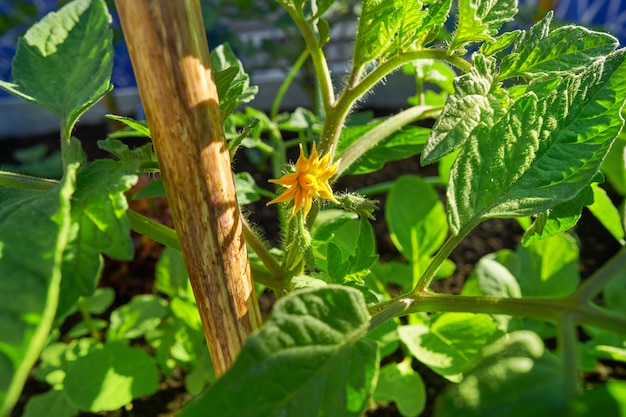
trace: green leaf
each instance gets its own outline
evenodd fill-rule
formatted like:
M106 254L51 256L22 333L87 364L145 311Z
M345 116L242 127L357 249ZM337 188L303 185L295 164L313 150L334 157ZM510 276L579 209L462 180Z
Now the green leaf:
M358 217L356 214L337 209L331 209L329 210L323 210L318 213L311 229L311 234L313 239L319 241L325 241L329 240L334 236L333 232L338 229L350 220L354 220Z
M133 339L141 336L158 326L167 311L167 305L166 301L159 297L153 295L145 294L134 296L129 303L123 305L111 313L110 322L110 326L107 332L107 340L112 340Z
M436 316L430 326L422 325L412 325L402 326L398 329L401 340L406 346L414 357L437 373L454 382L462 381L464 371L481 356L481 348L493 341L500 336L496 323L490 316L482 314L458 313L445 313Z
M521 289L514 275L503 265L495 260L493 255L487 255L480 260L472 272L472 276L477 278L480 290L484 295L493 297L516 298L521 298Z
M0 81L0 87L17 96L47 108L61 120L68 138L74 124L80 115L112 89L110 79L113 63L112 33L109 28L110 20L104 0L76 0L69 3L58 11L50 13L27 31L23 38L19 39L12 67L13 83Z
M49 191L26 190L0 187L0 329L0 415L8 415L18 399L29 372L45 344L54 319L60 290L62 258L68 239L70 224L70 199L74 189L76 165L70 164L62 182Z
M425 144L430 133L430 129L416 126L405 126L405 127L383 139L365 153L341 175L346 175L350 174L355 175L366 174L380 170L387 162L409 158L422 152ZM339 149L343 150L345 146L349 145L351 142L347 140L340 143ZM368 129L364 129L363 133L378 125L378 123L367 125Z
M602 415L611 416L626 416L626 382L617 380L612 380L603 385L594 387L586 391L580 396L575 399L571 408L575 411L574 415L578 417L591 417L597 415L600 411Z
M588 207L591 212L619 243L624 244L625 233L620 214L618 210L613 204L606 191L594 183L592 186L594 199L593 203Z
M365 0L362 4L361 14L359 20L355 42L353 55L354 67L359 67L378 58L384 54L392 44L401 25L402 21L402 8L397 5L398 1L378 0Z
M326 415L335 417L360 416L367 404L374 387L372 383L377 378L378 350L375 342L365 338L369 324L369 317L362 295L357 290L335 286L329 286L324 288L308 289L293 293L277 301L269 319L261 329L249 337L234 364L212 387L183 410L180 417L190 417L211 415L244 417L261 416L297 416L302 417Z
M517 0L460 0L458 6L458 17L459 19L455 33L449 48L452 51L460 48L469 43L483 41L495 41L494 37L498 32L503 24L512 20L517 12Z
M533 332L521 331L505 335L483 350L483 359L470 371L458 385L449 385L440 397L435 407L435 417L477 416L484 417L508 416L515 417L564 415L568 405L565 395L563 375L559 361L545 350L541 339Z
M502 93L494 83L495 63L494 58L486 58L477 54L474 59L474 64L469 73L463 75L454 80L454 94L448 97L445 107L433 127L421 157L422 164L429 164L438 160L462 146L470 136L471 132L481 123L492 124L494 118L499 117L502 112L498 99Z
M528 35L524 34L516 44L512 53L503 59L498 80L514 77L523 77L532 78L551 75L552 76L581 71L597 59L602 58L616 49L619 45L619 41L614 37L608 34L594 31L578 26L566 26L560 27L548 34L548 26L552 18L551 12L543 20L530 29Z
M182 253L178 250L169 247L165 247L160 256L156 264L155 277L155 289L171 297L186 298L190 298L192 292Z
M452 2L451 0L432 0L425 2L423 6L427 14L424 16L419 29L419 36L418 43L424 45L436 39L438 34L444 26L444 24L448 18ZM407 6L405 5L406 8L411 9L411 5Z
M84 301L85 306L91 314L103 314L112 304L115 298L115 291L109 287L103 288L97 288L94 293L90 296L85 298Z
M92 295L99 280L103 264L102 253L113 259L124 260L132 259L134 249L130 234L130 228L126 213L128 205L124 194L137 180L135 163L127 163L108 160L100 160L94 162L79 172L77 180L77 190L72 199L72 231L69 244L64 254L63 273L57 318L62 317L72 309L78 297Z
M257 186L255 181L251 174L247 172L243 172L234 174L234 180L236 191L238 205L244 205L252 203L260 200L260 196L257 191Z
M152 198L166 198L167 196L162 178L157 178L150 181L135 194L132 196L132 200L136 200Z
M511 44L519 39L519 37L524 35L523 31L516 30L511 32L506 32L496 38L494 42L487 41L482 44L479 50L479 54L486 56L491 56L496 54L502 51L507 49Z
M129 127L136 133L138 137L144 137L151 138L151 134L147 122L143 121L138 121L131 118L109 114L104 116L108 119L117 121L122 123Z
M406 358L402 363L390 363L381 368L379 378L374 395L374 400L378 402L395 402L401 415L405 417L415 417L420 415L424 411L426 403L426 389L423 381L419 374L414 371L411 366L411 358Z
M528 247L519 246L514 254L509 253L511 255L501 257L500 253L496 259L509 269L517 279L523 296L565 296L571 294L577 287L580 281L578 269L578 258L579 250L574 238L565 234L561 234L537 242Z
M219 81L217 85L220 102L220 107L223 119L225 119L240 105L248 102L252 100L258 91L258 86L250 86L250 77L245 71L242 63L238 59L228 44L222 44L211 51L211 65L213 70L216 74L216 82Z
M390 230L391 240L408 261L415 264L419 263L420 258L427 257L435 253L443 243L448 234L448 228L445 216L445 210L434 187L417 176L403 176L396 180L388 195L386 204L385 217Z
M344 278L353 281L362 282L363 277L370 272L369 268L375 263L378 258L378 254L376 252L375 239L373 229L369 222L366 218L361 217L360 221L359 232L356 243L355 253L349 257L349 275Z
M44 393L32 396L26 404L22 417L38 417L48 415L48 416L63 417L74 417L79 411L76 407L71 404L68 399L63 390L52 389Z
M593 194L591 186L585 188L574 198L558 205L547 212L540 213L535 220L525 232L522 241L523 246L528 246L537 241L551 237L569 230L576 225L582 214L582 208L593 203Z
M520 97L503 117L491 127L482 123L474 129L462 149L452 169L448 197L449 222L453 233L490 217L531 215L551 208L570 199L591 183L612 143L622 127L623 121L620 114L626 95L626 71L623 64L625 50L620 50L591 64L584 72L559 79L548 79L531 83L528 92Z
M94 412L114 410L124 406L136 398L152 394L157 391L159 376L153 359L144 351L127 346L122 343L108 343L90 351L87 355L78 358L69 365L66 377L64 381L64 390L71 404L79 409Z
M613 145L601 167L604 174L609 182L621 196L626 196L626 132L622 131L623 132Z

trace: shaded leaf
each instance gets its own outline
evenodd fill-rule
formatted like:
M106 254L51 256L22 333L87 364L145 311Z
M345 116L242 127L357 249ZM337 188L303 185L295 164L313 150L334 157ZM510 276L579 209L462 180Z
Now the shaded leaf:
M70 164L62 182L47 192L0 187L0 329L0 415L7 415L18 399L29 372L44 346L56 312L61 280L62 257L68 240L70 224L70 198L74 190L76 166Z
M411 368L411 360L410 357L399 363L390 363L381 368L378 382L374 395L375 402L395 402L401 415L405 417L413 417L418 416L424 411L426 403L426 389L423 381L420 375Z
M467 416L494 417L503 415L517 417L559 415L564 415L568 405L565 395L563 376L559 362L545 350L541 339L533 332L521 331L508 334L483 349L483 359L470 371L458 385L449 385L437 402L434 415L438 417Z
M72 309L78 297L92 295L99 280L103 261L101 253L118 260L130 260L135 252L130 235L130 228L126 213L128 206L124 193L136 182L137 178L135 174L137 166L134 162L127 163L108 160L98 160L80 171L77 180L77 190L72 200L72 230L69 243L64 254L63 273L57 318L62 317Z
M369 317L362 295L356 290L335 286L304 290L290 294L277 302L270 318L263 327L248 339L233 366L208 390L183 410L181 417L188 417L212 415L245 417L256 416L277 416L290 415L303 417L324 415L335 416L361 416L373 388L372 382L377 376L378 353L376 343L364 337L367 332Z

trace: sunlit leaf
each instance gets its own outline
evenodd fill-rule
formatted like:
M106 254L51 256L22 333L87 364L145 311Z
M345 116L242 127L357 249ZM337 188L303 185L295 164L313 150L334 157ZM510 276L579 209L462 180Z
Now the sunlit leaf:
M449 222L454 233L471 224L490 217L531 215L552 208L576 195L592 181L623 124L620 114L626 93L626 72L623 65L624 49L595 62L580 74L553 80L545 80L529 85L529 91L517 100L506 114L491 127L481 123L472 131L452 169L450 186L448 190Z
M104 0L76 0L69 3L57 12L51 12L29 29L19 41L12 67L13 84L0 80L0 87L13 94L47 108L61 120L68 138L72 127L80 115L99 100L113 88L110 79L113 63L112 32L109 27L110 19Z
M459 19L454 36L449 48L451 50L457 49L469 43L482 41L493 40L503 24L512 20L517 12L517 0L460 0L458 6L458 15Z

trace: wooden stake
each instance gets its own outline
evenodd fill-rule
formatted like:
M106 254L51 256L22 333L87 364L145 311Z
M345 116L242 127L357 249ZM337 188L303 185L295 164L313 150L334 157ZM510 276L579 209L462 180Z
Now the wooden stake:
M198 0L115 0L160 166L174 222L201 317L216 375L221 375L234 360L247 336L262 324L254 293L230 163L219 106L219 102L211 68L208 48Z

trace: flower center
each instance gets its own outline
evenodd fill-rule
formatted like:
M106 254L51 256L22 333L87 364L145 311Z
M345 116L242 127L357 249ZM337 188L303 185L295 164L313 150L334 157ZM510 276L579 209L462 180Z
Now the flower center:
M306 173L308 174L299 175L298 181L300 185L303 189L307 191L316 190L317 188L317 181L314 175Z

